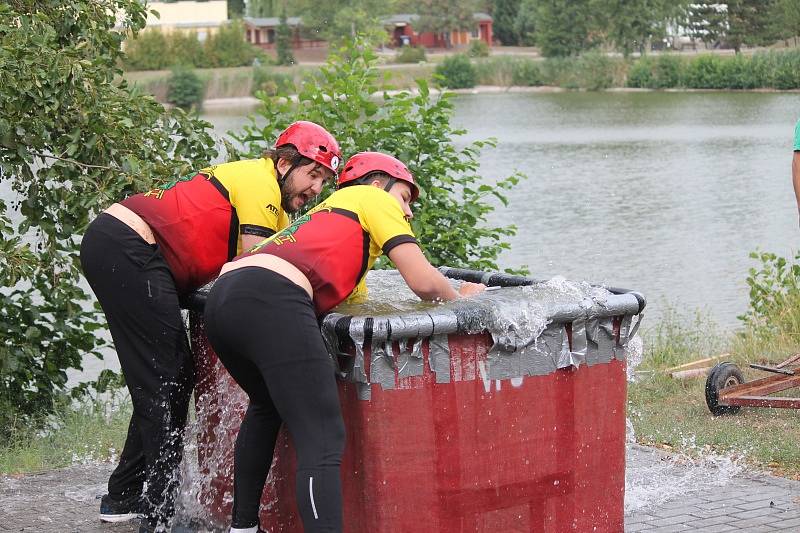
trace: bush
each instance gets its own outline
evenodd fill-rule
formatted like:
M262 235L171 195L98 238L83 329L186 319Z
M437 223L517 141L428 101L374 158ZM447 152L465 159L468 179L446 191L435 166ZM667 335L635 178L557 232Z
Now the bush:
M800 88L800 50L796 49L791 51L778 53L772 52L776 57L773 81L772 87L782 90L796 89Z
M658 57L643 57L633 62L629 68L627 79L627 86L632 87L659 89L672 88L680 86L683 67L683 61L677 56L665 54Z
M446 57L442 63L436 67L435 73L441 77L441 82L443 86L451 89L470 88L474 87L476 83L476 71L468 56L461 54Z
M597 52L590 52L580 56L573 64L575 79L578 87L587 89L593 91L605 89L614 86L614 73L615 61L608 57L606 54Z
M664 54L655 59L653 73L653 84L649 87L657 89L674 88L680 86L684 63L680 57L668 54Z
M484 57L488 57L490 52L489 45L484 41L480 39L472 39L470 42L468 52L467 52L469 56L475 58Z
M683 81L684 85L689 88L710 89L725 88L725 81L722 77L722 68L721 63L725 60L715 55L706 54L695 57L689 60L684 70Z
M193 70L187 67L182 66L174 68L168 81L167 98L167 102L183 109L190 109L194 107L200 107L204 97L204 83Z
M125 68L131 70L159 70L167 67L170 63L167 38L159 29L152 29L135 36L129 36L125 43L125 55L123 61Z
M293 94L296 90L293 75L280 73L265 67L255 67L253 70L253 76L252 91L254 96L261 90L266 96L285 95Z
M207 62L203 45L199 40L195 32L186 32L175 31L167 36L168 49L166 53L171 66L181 65L200 68L204 66Z
M244 27L240 21L234 21L220 27L216 33L209 36L205 42L204 47L208 67L234 67L251 65L256 55L256 49L245 40Z
M399 48L395 56L394 61L396 63L418 63L427 61L425 48L420 46L404 46Z
M480 59L473 62L476 74L476 82L481 85L512 86L514 64L520 59L516 57L507 55L502 55L489 58Z
M751 268L746 281L749 288L750 305L746 314L739 317L757 337L770 338L776 335L794 339L795 343L800 339L800 252L797 252L792 262L773 253L755 252L749 255L760 262L760 268Z
M643 57L638 60L634 61L629 68L627 77L626 86L634 88L652 88L655 82L653 72L653 61L648 57Z
M525 58L521 58L513 63L512 78L512 84L518 86L539 86L544 84L543 77L541 70L536 62L530 59Z

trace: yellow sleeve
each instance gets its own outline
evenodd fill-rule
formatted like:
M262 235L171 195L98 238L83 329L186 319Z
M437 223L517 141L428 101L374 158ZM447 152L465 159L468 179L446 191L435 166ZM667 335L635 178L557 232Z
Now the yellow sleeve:
M281 205L281 196L275 173L274 166L271 159L263 159L241 161L217 166L214 176L221 182L228 192L231 205L235 208L239 223L239 235L252 235L270 237L288 224L288 218Z
M362 225L369 234L373 242L385 255L397 245L409 242L417 243L409 223L405 218L400 205L394 197L382 190L373 187L362 199L360 212Z

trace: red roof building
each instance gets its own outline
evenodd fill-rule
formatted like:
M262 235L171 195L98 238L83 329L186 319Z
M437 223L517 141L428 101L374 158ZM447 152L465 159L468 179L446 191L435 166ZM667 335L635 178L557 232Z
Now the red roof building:
M493 37L492 28L493 18L485 13L475 13L473 17L474 25L471 30L455 30L448 32L416 32L413 27L413 23L418 23L420 17L416 14L399 14L388 17L383 20L384 25L390 33L390 46L398 47L406 45L430 48L445 48L449 46L459 47L468 45L471 40L479 39L491 46Z

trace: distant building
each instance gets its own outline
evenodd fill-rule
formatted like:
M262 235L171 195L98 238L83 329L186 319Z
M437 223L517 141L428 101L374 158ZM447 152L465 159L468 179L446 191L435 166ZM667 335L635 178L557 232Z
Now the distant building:
M247 42L266 50L274 49L278 27L280 23L280 19L276 17L259 18L245 17L243 20L245 28L245 35ZM313 48L322 47L328 45L325 41L317 39L310 39L302 37L302 19L299 17L287 17L287 23L292 32L291 45L292 49Z
M491 16L485 13L475 13L473 17L474 25L471 30L466 31L458 30L438 33L430 32L416 32L412 26L419 21L420 16L416 14L399 14L390 16L381 21L390 33L390 45L397 47L405 45L418 46L429 48L445 48L448 44L448 35L450 45L457 47L468 45L471 40L479 39L491 46L493 37L492 28L493 20Z
M155 10L159 16L148 13L146 30L158 29L165 33L169 33L175 31L192 32L196 33L198 40L203 41L210 35L216 32L228 19L228 11L227 0L209 0L203 1L154 2L148 3L148 10Z

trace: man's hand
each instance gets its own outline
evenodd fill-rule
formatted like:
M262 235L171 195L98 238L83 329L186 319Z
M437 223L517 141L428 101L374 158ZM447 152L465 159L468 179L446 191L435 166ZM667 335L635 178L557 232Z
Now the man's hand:
M466 297L474 295L482 292L486 290L486 286L480 283L464 282L459 288L458 292L462 297Z

